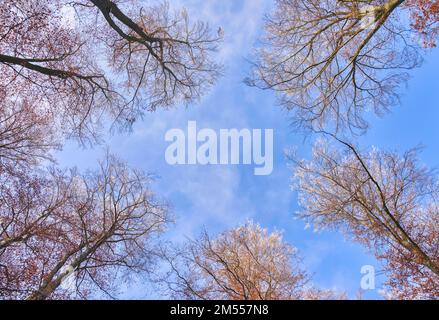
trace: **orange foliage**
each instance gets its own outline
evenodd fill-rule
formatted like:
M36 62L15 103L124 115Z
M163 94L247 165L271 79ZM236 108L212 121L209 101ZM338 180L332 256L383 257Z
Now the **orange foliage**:
M426 47L436 47L436 38L439 32L439 0L408 0L406 4L409 8L411 13L412 23L412 27L422 35L423 39L423 45Z

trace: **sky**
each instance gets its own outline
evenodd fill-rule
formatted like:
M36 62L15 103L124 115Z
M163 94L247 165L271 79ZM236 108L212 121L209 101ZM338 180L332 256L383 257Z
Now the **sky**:
M299 209L297 195L291 188L291 169L285 156L286 151L295 149L300 157L306 159L311 156L312 139L306 139L301 133L293 131L289 115L277 105L274 93L246 86L242 81L249 74L252 48L261 34L264 14L268 13L274 2L266 0L171 0L170 5L177 8L185 6L192 20L198 19L209 22L214 31L221 27L226 35L218 56L225 66L224 75L206 96L199 103L146 114L143 120L136 123L131 134L113 134L106 142L112 152L126 161L132 166L154 174L156 178L152 187L158 197L170 203L175 221L165 236L176 243L198 236L204 227L213 235L252 220L269 229L283 231L284 240L296 247L303 258L305 267L313 276L313 284L319 287L346 291L350 298L354 298L360 286L362 266L369 265L374 266L378 272L381 268L379 262L361 246L348 240L338 232L332 231L317 232L293 216ZM402 151L420 145L426 147L420 157L422 162L431 167L436 167L439 163L437 155L439 150L439 83L437 75L439 70L439 50L434 50L425 54L425 61L422 67L413 71L407 87L403 91L401 104L392 109L392 113L380 118L370 115L371 127L367 133L358 139L363 148L375 147ZM252 166L239 165L231 166L207 166L193 165L171 166L165 160L165 151L169 144L164 138L167 131L174 128L186 129L189 121L196 121L199 128L226 129L231 128L274 129L274 169L272 174L267 176L254 176ZM92 169L103 153L104 148L82 149L74 142L69 142L57 155L58 163L66 168L76 166L81 169ZM124 289L121 297L130 299L159 298L149 286L141 282ZM365 292L365 298L379 299L384 276L379 274L376 279L376 289Z

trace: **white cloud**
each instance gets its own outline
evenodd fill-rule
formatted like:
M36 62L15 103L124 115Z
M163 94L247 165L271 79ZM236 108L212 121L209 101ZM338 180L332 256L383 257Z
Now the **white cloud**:
M221 47L220 58L224 61L239 57L247 56L252 47L253 42L256 40L264 13L272 2L264 0L231 0L227 1L209 0L176 0L171 3L173 8L183 7L187 9L191 17L192 21L197 20L208 21L214 31L221 27L225 34L224 43Z
M239 171L236 167L224 166L213 166L209 167L191 166L177 168L178 177L172 187L168 192L173 193L177 193L186 200L187 205L190 209L185 209L181 212L176 207L177 223L174 232L175 233L174 240L180 240L187 236L192 237L197 236L203 227L207 227L210 231L217 232L235 226L244 222L256 214L250 199L243 194L240 185L240 175Z

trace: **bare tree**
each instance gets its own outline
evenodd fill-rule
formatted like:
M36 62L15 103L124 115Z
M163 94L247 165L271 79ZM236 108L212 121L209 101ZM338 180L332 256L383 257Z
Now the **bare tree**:
M58 213L64 209L71 198L73 183L73 176L68 177L55 170L48 172L41 170L31 173L27 167L14 168L10 169L7 165L0 173L0 291L0 297L6 298L22 297L37 280L42 256L51 252L50 242L60 241L59 218Z
M254 71L247 83L261 88L274 90L279 95L281 105L294 113L294 121L297 126L317 130L323 129L334 132L348 129L361 132L366 129L368 125L364 118L365 111L372 110L380 116L399 100L399 89L408 77L407 70L418 66L421 62L419 37L417 33L421 32L431 39L437 26L437 10L432 1L376 0L277 0L273 14L267 18L265 35L261 48L257 50ZM426 14L422 2L430 4L430 14ZM403 17L407 13L413 13L412 23ZM416 20L426 21L424 26ZM428 21L421 18L428 17Z
M96 28L98 32L97 37L103 34L107 36L109 58L112 68L124 77L123 85L130 90L132 98L129 102L134 103L136 99L146 104L146 108L154 110L158 107L169 107L179 101L186 102L191 102L201 97L216 79L219 74L220 66L211 60L210 54L215 51L220 37L211 35L207 24L200 22L191 25L186 11L171 13L167 2L158 5L140 9L125 6L129 15L125 14L115 2L107 0L93 0L84 2L93 4L104 18Z
M51 219L52 214L61 207L69 200L71 192L69 190L72 186L72 180L60 175L59 172L53 171L48 174L44 174L41 169L39 172L31 174L25 171L12 170L4 172L0 175L1 180L0 195L0 258L5 252L6 248L19 243L25 243L38 234L43 234L50 235L54 220Z
M321 140L315 145L312 162L295 161L297 167L295 172L296 184L303 210L300 216L320 228L334 228L342 230L372 250L385 264L385 270L388 276L388 286L391 297L408 299L435 298L439 297L439 223L438 204L439 186L436 176L429 170L416 161L416 150L412 150L399 157L397 153L379 151L375 149L369 152L360 152L354 145L333 136L346 149L342 152L338 151L325 140Z
M269 234L267 230L254 223L249 223L244 226L224 232L214 239L205 232L200 239L188 242L186 246L169 254L167 260L172 270L163 280L174 297L192 299L270 300L287 299L303 299L338 298L343 297L330 290L318 290L307 285L309 278L307 274L303 269L296 249L283 241L280 233L276 232Z
M108 117L123 127L129 126L147 110L154 110L159 107L170 107L181 102L189 103L201 97L217 78L220 67L211 59L220 38L211 36L207 25L200 22L191 24L185 11L172 13L167 4L139 8L134 1L79 1L59 0L55 1L5 0L0 3L0 90L11 100L21 103L29 97L38 102L37 106L31 105L52 118L52 123L69 137L73 136L85 140L98 137L98 125ZM74 8L77 15L69 16L65 13L68 8Z
M51 117L47 120L59 131L63 131L67 135L74 135L82 137L95 135L94 124L104 109L112 101L119 106L118 96L98 65L95 54L91 52L91 45L87 43L79 31L68 27L64 24L59 1L41 1L37 2L28 0L14 1L7 0L0 3L0 74L0 89L11 102L20 104L26 99L32 99L36 103L32 103L30 107L35 108L35 113L44 114Z
M412 21L412 26L419 34L423 38L423 47L436 47L436 39L439 33L439 0L407 0L405 4L410 10Z
M82 174L75 171L65 172L54 169L33 171L44 160L52 160L50 151L61 146L64 138L73 137L84 143L98 140L101 125L109 121L121 128L128 128L145 112L198 100L218 78L221 67L212 59L221 38L211 35L208 25L201 22L191 23L185 10L172 12L167 3L145 7L135 1L61 0L51 1L5 0L0 2L0 207L0 297L42 299L64 297L87 297L95 287L112 296L112 279L120 274L119 270L147 271L153 256L151 240L160 233L168 220L167 210L157 203L148 189L149 178L111 156L103 162L99 173ZM74 273L76 290L64 290L63 283Z
M75 170L68 173L53 170L24 184L22 179L2 192L0 235L0 294L6 298L48 299L65 298L85 298L99 289L110 297L115 289L112 285L125 269L128 273L149 271L153 260L154 240L163 230L168 220L167 208L156 202L148 188L150 178L139 172L128 168L124 163L109 154L101 164L99 172L84 174L80 174ZM74 277L67 289L63 285L69 277Z

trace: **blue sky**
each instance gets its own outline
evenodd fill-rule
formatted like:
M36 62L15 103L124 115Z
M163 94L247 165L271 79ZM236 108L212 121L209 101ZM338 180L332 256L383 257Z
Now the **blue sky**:
M180 106L168 111L161 110L145 115L144 120L136 123L132 134L117 134L107 140L110 150L125 159L130 165L158 175L153 187L159 197L171 202L176 221L166 236L176 242L198 235L204 226L214 234L252 219L270 230L283 230L284 239L299 249L306 267L314 276L313 281L317 286L345 290L353 298L359 288L361 277L360 270L363 265L373 265L379 270L379 263L359 245L346 240L337 232L316 233L311 229L305 230L305 222L294 219L294 214L298 209L297 196L291 189L291 174L285 155L286 150L295 148L301 157L309 158L312 141L293 131L286 112L277 107L273 93L247 87L242 81L248 75L249 65L246 59L251 55L251 49L260 33L263 15L270 10L273 1L255 0L173 0L170 7L187 7L191 18L209 21L214 31L220 26L225 30L225 41L219 54L226 68L224 75L210 93L197 104L188 107ZM437 75L439 70L439 49L427 54L423 67L412 72L412 78L404 91L401 105L394 108L391 113L380 119L371 115L372 124L368 134L360 138L362 146L404 150L421 144L427 147L421 155L421 160L428 165L434 167L438 165L439 135L439 84ZM164 139L166 131L173 128L185 129L190 120L196 120L199 127L217 130L224 128L274 129L274 172L269 176L253 176L253 166L171 166L166 163L164 155L168 144ZM75 142L70 142L58 156L59 165L68 167L77 166L82 169L93 168L103 149L86 150L80 149ZM147 287L139 284L129 288L123 296L127 298L139 298L156 297ZM380 275L377 279L377 291L366 292L365 298L378 298L379 285L384 279Z

